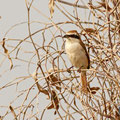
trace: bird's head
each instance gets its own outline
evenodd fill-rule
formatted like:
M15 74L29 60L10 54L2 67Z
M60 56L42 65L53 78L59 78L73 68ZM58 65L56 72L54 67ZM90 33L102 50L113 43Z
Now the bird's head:
M80 37L77 31L75 30L70 30L72 31L68 31L63 37L64 38L70 39L70 40L74 38L75 39L80 39Z

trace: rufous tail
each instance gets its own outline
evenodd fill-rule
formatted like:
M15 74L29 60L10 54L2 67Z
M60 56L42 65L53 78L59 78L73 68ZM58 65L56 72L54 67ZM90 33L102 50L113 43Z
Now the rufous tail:
M86 71L81 71L81 76L82 88L83 92L88 92L87 85L87 84Z

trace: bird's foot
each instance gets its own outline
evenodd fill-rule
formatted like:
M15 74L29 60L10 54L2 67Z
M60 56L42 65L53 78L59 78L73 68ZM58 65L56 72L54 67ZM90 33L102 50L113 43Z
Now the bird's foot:
M81 73L81 67L76 71L79 73Z

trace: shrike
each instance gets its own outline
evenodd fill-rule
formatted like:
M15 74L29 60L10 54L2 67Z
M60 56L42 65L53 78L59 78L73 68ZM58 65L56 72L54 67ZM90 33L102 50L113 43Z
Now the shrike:
M89 69L90 67L90 60L89 55L86 49L85 45L82 41L77 31L76 30L72 30L68 32L67 31L66 35L65 35L62 37L66 39L65 46L65 50L67 54L70 61L74 67L79 68L79 70L81 69ZM87 86L86 72L85 70L83 71L81 70L81 75L82 89L84 92L88 92L88 88L87 90L88 84Z

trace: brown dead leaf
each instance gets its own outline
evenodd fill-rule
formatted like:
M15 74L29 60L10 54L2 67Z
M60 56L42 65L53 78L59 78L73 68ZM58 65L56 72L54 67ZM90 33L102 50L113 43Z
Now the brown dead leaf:
M96 94L96 91L93 91L90 93L95 94Z
M2 46L4 50L4 53L8 54L8 51L5 46L5 38L3 38L3 42Z
M111 7L107 4L106 6L106 2L97 2L97 3L109 11L113 10L111 9L113 8L109 8Z
M38 83L37 74L35 71L32 75L32 76L35 81L37 87L39 91L40 92L45 93L43 94L48 95L49 98L49 92L47 90L43 89L41 85Z
M56 93L53 89L52 92L52 98L56 106L59 104L59 101Z
M52 102L51 103L47 108L47 109L51 109L55 107L54 106Z
M7 56L10 62L10 71L13 67L13 63L8 51L5 46L5 38L3 38L3 41L2 46L4 50L4 52Z
M87 90L93 94L97 94L95 93L101 88L97 87L92 87Z
M85 28L85 31L91 33L91 32L95 32L97 31L91 28Z
M98 91L100 88L98 87L91 87L90 89L91 91L94 90Z
M56 87L57 90L61 90L61 87L59 87L61 85L60 80L56 77L58 76L54 76L53 74L51 74L47 77L48 81L50 81L52 85ZM59 86L58 85L59 83Z
M52 99L51 103L47 108L47 109L51 109L55 108L57 111L59 108L59 100L55 91L53 90L52 89L51 101ZM56 115L56 110L55 113Z
M56 68L52 69L54 68L52 68L48 70L49 76L48 75L47 79L50 83L51 81L51 85L55 86L57 90L61 90L61 86L60 88L61 84L60 79L59 79L57 74L55 74L53 73L58 71L58 69Z
M55 5L54 0L49 0L49 5L50 13L51 19L53 17L54 9L54 3Z
M83 29L81 32L84 36L86 33L90 34L97 35L98 33L95 29L91 28L85 28L83 32Z

